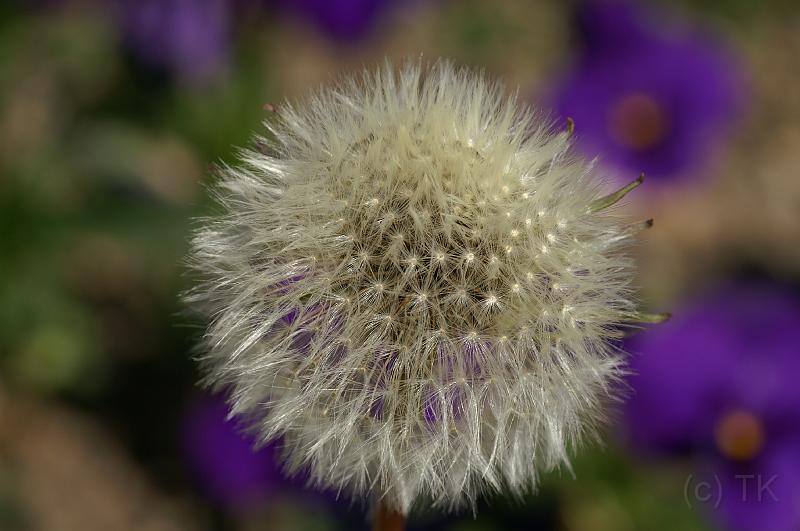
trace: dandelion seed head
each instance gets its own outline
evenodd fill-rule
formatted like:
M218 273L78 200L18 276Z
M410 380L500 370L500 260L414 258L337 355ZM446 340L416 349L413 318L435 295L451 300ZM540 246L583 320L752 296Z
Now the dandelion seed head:
M479 493L507 488L516 493L535 488L540 474L567 462L569 451L603 419L603 405L620 373L621 355L609 342L622 315L633 311L629 262L622 250L630 235L615 216L587 208L599 195L590 165L570 152L570 138L482 76L441 61L429 67L412 62L397 70L388 65L318 92L299 105L285 104L267 123L272 139L257 139L267 150L242 152L239 165L227 168L216 192L223 214L205 222L194 239L192 264L203 280L186 300L210 319L202 359L209 383L228 390L233 412L249 418L262 441L283 435L287 471L309 468L313 482L360 498L381 497L388 506L405 513L417 501L450 508L473 504Z

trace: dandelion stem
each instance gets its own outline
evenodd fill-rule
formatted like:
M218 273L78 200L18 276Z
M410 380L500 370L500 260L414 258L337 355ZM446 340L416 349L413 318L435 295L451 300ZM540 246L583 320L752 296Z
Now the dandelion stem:
M379 501L376 508L373 523L373 531L403 531L405 528L405 515L395 511L387 506L383 501Z

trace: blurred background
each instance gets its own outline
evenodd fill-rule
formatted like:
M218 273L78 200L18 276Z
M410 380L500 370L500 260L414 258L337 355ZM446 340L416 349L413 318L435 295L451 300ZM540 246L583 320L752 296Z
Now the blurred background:
M410 529L483 530L800 530L800 200L800 7L795 0L691 0L652 2L624 0L2 0L0 12L0 530L366 530L364 509L281 477L273 446L254 452L221 401L199 389L191 351L203 325L183 315L179 295L191 282L182 264L195 218L211 211L207 190L214 164L232 162L268 113L266 104L298 97L343 73L390 59L448 57L505 79L528 102L551 109L552 120L575 119L577 145L613 182L626 183L645 170L648 179L624 205L633 219L656 218L635 250L648 309L673 311L672 321L631 337L630 400L613 411L604 444L591 444L574 459L573 468L545 476L539 493L514 500L494 497L481 501L477 516L415 512Z

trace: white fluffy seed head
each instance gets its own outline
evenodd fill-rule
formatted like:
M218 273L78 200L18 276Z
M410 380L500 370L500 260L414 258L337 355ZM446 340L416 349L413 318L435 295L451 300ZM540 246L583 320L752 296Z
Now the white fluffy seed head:
M283 435L287 470L309 469L314 482L362 498L377 498L404 514L418 500L449 508L472 503L481 491L507 489L516 495L536 486L538 474L567 462L568 450L595 427L621 370L620 354L611 343L619 324L634 311L629 289L630 265L620 248L632 234L611 215L588 206L599 197L590 165L570 154L568 133L554 134L550 123L519 105L483 77L441 62L429 67L410 62L397 72L390 65L319 92L299 106L284 105L267 123L272 139L258 138L259 151L243 151L239 167L226 169L217 193L223 214L207 221L195 238L192 265L204 279L186 299L210 319L202 360L210 382L229 391L233 412L247 416L264 441Z

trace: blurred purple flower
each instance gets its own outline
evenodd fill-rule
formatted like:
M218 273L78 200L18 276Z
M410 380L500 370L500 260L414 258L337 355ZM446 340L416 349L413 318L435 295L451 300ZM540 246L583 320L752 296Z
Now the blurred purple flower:
M628 0L583 0L576 15L582 41L582 49L573 67L557 89L555 106L562 117L571 117L576 121L579 145L590 156L601 155L601 160L632 179L642 171L653 177L666 178L697 171L708 161L709 155L723 141L741 110L743 101L743 80L735 60L719 44L689 28L657 21Z
M118 0L118 11L126 43L142 61L153 66L169 70L190 81L205 81L217 74L224 68L228 60L230 5L226 0Z
M716 292L677 312L674 320L633 338L629 349L635 354L630 381L634 393L626 408L626 425L631 443L643 451L663 455L687 454L695 458L710 485L718 485L719 495L716 516L730 529L746 531L786 531L800 529L800 388L797 381L800 370L800 298L775 285L752 283L733 286Z
M310 22L323 34L330 39L345 44L351 44L356 43L374 34L382 18L386 15L390 8L403 2L399 0L274 0L278 6L295 15Z
M244 434L235 419L227 420L229 408L220 397L201 396L192 402L186 414L182 428L182 445L187 464L202 490L213 500L226 508L236 510L246 509L284 490L291 488L289 480L284 479L277 462L275 445L271 444L259 450L254 450L254 439Z

